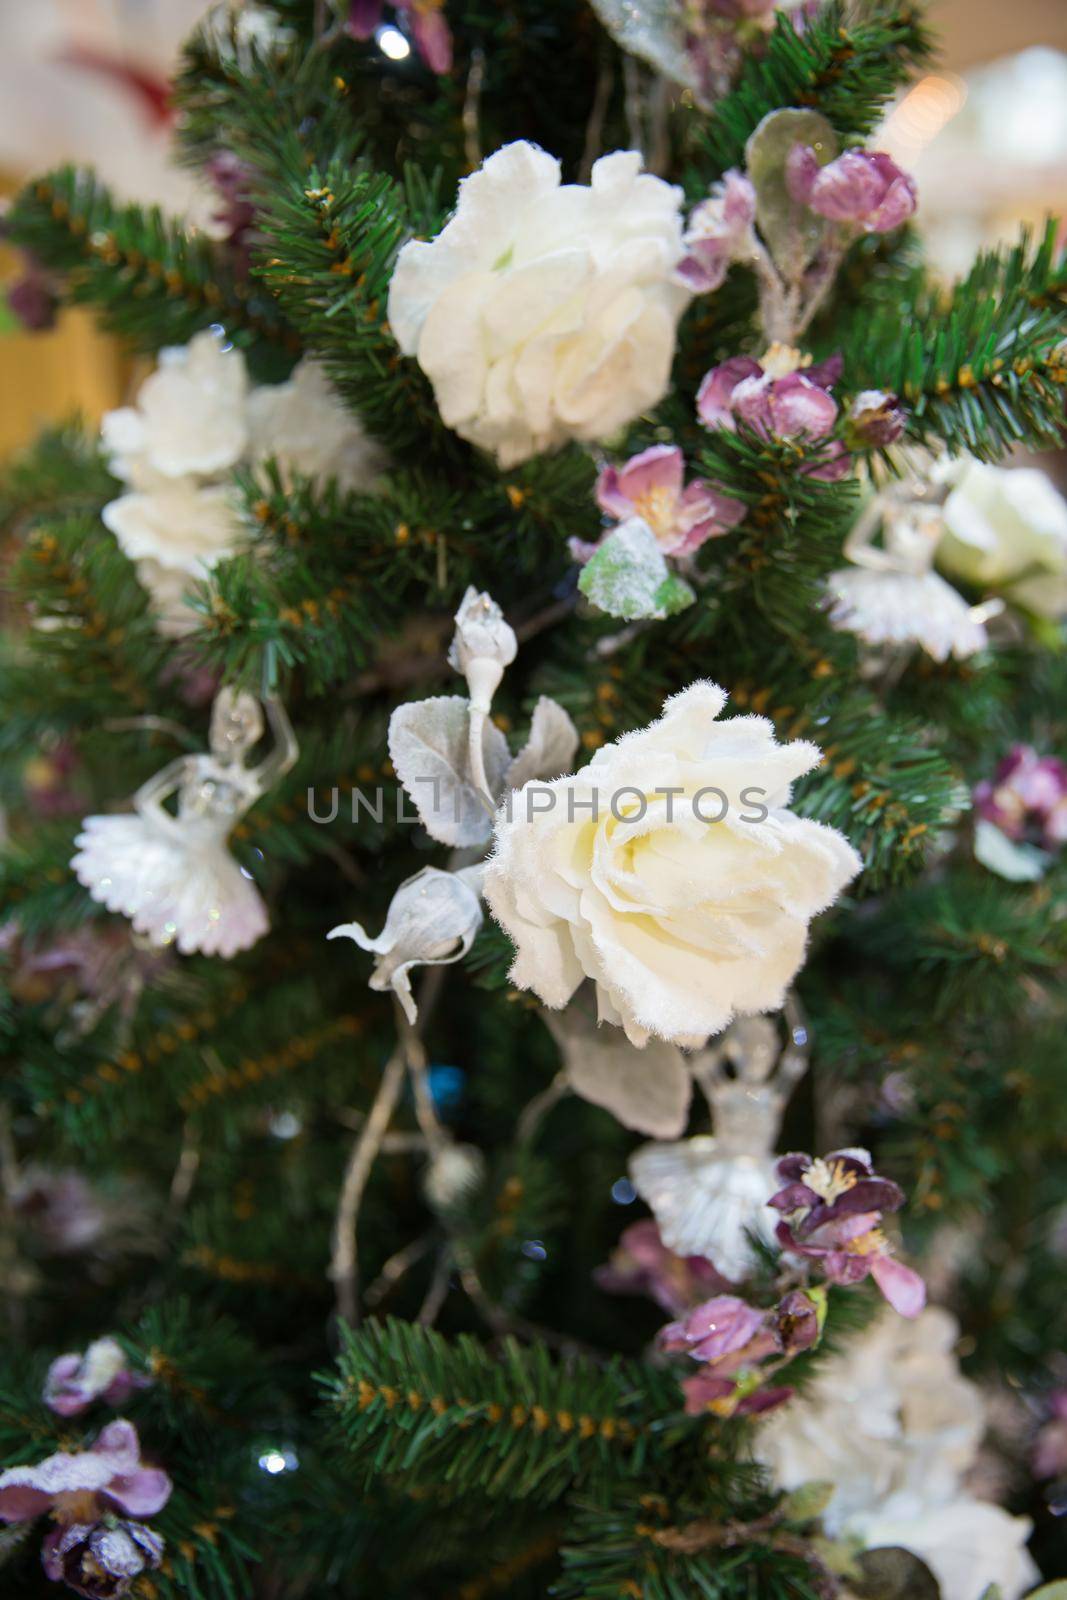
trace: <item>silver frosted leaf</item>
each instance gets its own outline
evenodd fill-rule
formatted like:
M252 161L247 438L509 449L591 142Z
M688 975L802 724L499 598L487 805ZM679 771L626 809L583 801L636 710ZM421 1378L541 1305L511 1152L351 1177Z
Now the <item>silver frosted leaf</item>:
M593 9L607 30L623 50L648 62L673 81L694 91L699 88L698 77L692 58L686 48L686 34L683 5L677 0L592 0Z
M506 778L507 789L517 790L531 780L552 779L570 772L580 742L578 732L568 714L557 702L546 696L540 696L534 710L528 742L509 767Z
M392 713L389 730L389 754L399 779L418 810L423 825L435 840L454 847L485 846L491 837L492 819L469 778L468 744L470 711L467 699L452 695L403 704ZM487 718L483 738L486 775L494 797L500 796L511 757L504 734Z
M816 111L789 107L768 114L753 132L746 147L746 168L757 195L757 224L785 281L795 281L814 259L826 235L828 224L808 207L791 199L786 182L786 160L797 144L813 147L822 166L836 157L839 148L836 134L828 121Z
M583 1098L609 1111L625 1127L659 1138L674 1138L685 1129L692 1088L691 1076L681 1053L675 1046L654 1038L641 1050L630 1044L622 1030L609 1024L599 1024L579 1000L560 1012L542 1012L542 1018L559 1046L570 1087Z

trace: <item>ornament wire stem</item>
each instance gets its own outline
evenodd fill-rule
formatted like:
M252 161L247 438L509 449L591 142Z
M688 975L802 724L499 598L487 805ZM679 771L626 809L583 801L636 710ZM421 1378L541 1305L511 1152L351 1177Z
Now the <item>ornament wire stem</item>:
M385 1067L377 1093L363 1128L353 1147L345 1172L336 1212L330 1273L336 1288L338 1312L341 1318L355 1327L359 1320L357 1230L360 1207L369 1176L401 1094L407 1073L406 1055L403 1046L399 1045Z

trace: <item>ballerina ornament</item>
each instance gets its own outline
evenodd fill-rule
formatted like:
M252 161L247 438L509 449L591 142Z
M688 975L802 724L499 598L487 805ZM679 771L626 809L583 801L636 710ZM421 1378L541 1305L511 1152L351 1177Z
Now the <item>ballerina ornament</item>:
M664 1244L679 1256L704 1256L723 1276L736 1281L745 1278L757 1262L752 1235L772 1245L779 1216L767 1204L777 1181L775 1148L786 1101L808 1065L808 1035L795 1000L788 996L784 1012L788 1041L783 1049L777 1022L763 1015L739 1019L712 1046L690 1058L689 1068L712 1109L713 1134L693 1137L679 1142L645 1144L630 1159L630 1174L636 1190L653 1211Z
M934 570L935 554L946 529L942 507L946 492L944 484L933 481L916 469L872 497L847 538L843 551L852 565L829 574L826 587L831 623L840 631L853 633L871 645L893 647L919 645L937 662L970 657L989 645L985 623L1002 611L1003 603L995 600L974 607ZM882 540L880 548L875 542L880 529Z
M266 909L259 892L228 851L227 838L241 818L295 763L299 749L281 701L272 696L263 701L276 748L257 766L248 767L245 760L263 733L265 719L254 695L224 687L214 701L210 729L210 754L180 756L141 787L133 798L134 814L87 817L75 842L79 848L70 865L95 901L131 919L134 928L157 946L175 945L182 954L201 953L229 958L254 944L270 927ZM176 815L166 809L163 801L176 792L178 799Z

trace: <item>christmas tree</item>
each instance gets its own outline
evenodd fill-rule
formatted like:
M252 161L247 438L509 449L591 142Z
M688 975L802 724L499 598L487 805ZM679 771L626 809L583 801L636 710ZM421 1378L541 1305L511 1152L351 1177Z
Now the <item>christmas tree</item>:
M87 305L142 359L129 404L95 427L49 431L0 486L11 591L2 640L2 1276L7 1326L0 1362L0 1585L5 1593L241 1600L339 1596L1016 1600L1064 1572L1065 1393L1063 1040L1067 810L1067 509L1043 476L1004 457L1060 444L1067 382L1067 273L1053 224L945 285L921 259L915 182L876 142L883 111L934 50L912 3L622 0L280 0L214 8L187 46L175 87L177 156L217 189L217 220L201 230L112 198L90 172L66 167L29 182L5 220L28 265L12 309L39 323L57 301Z

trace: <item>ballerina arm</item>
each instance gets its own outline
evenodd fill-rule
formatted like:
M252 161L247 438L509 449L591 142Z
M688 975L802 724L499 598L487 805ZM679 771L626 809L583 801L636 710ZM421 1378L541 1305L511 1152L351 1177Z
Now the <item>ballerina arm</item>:
M262 790L266 790L292 769L298 759L299 747L294 731L280 699L272 695L264 698L263 702L269 724L276 746L259 766L253 770L252 776Z
M873 541L882 523L891 512L881 495L876 495L871 500L850 531L844 543L843 554L853 564L874 571L899 571L899 563L884 551L874 546Z
M134 809L141 815L157 822L168 829L175 830L179 828L178 820L162 806L162 801L179 788L198 758L194 756L185 755L176 758L143 784L136 792L133 798Z

